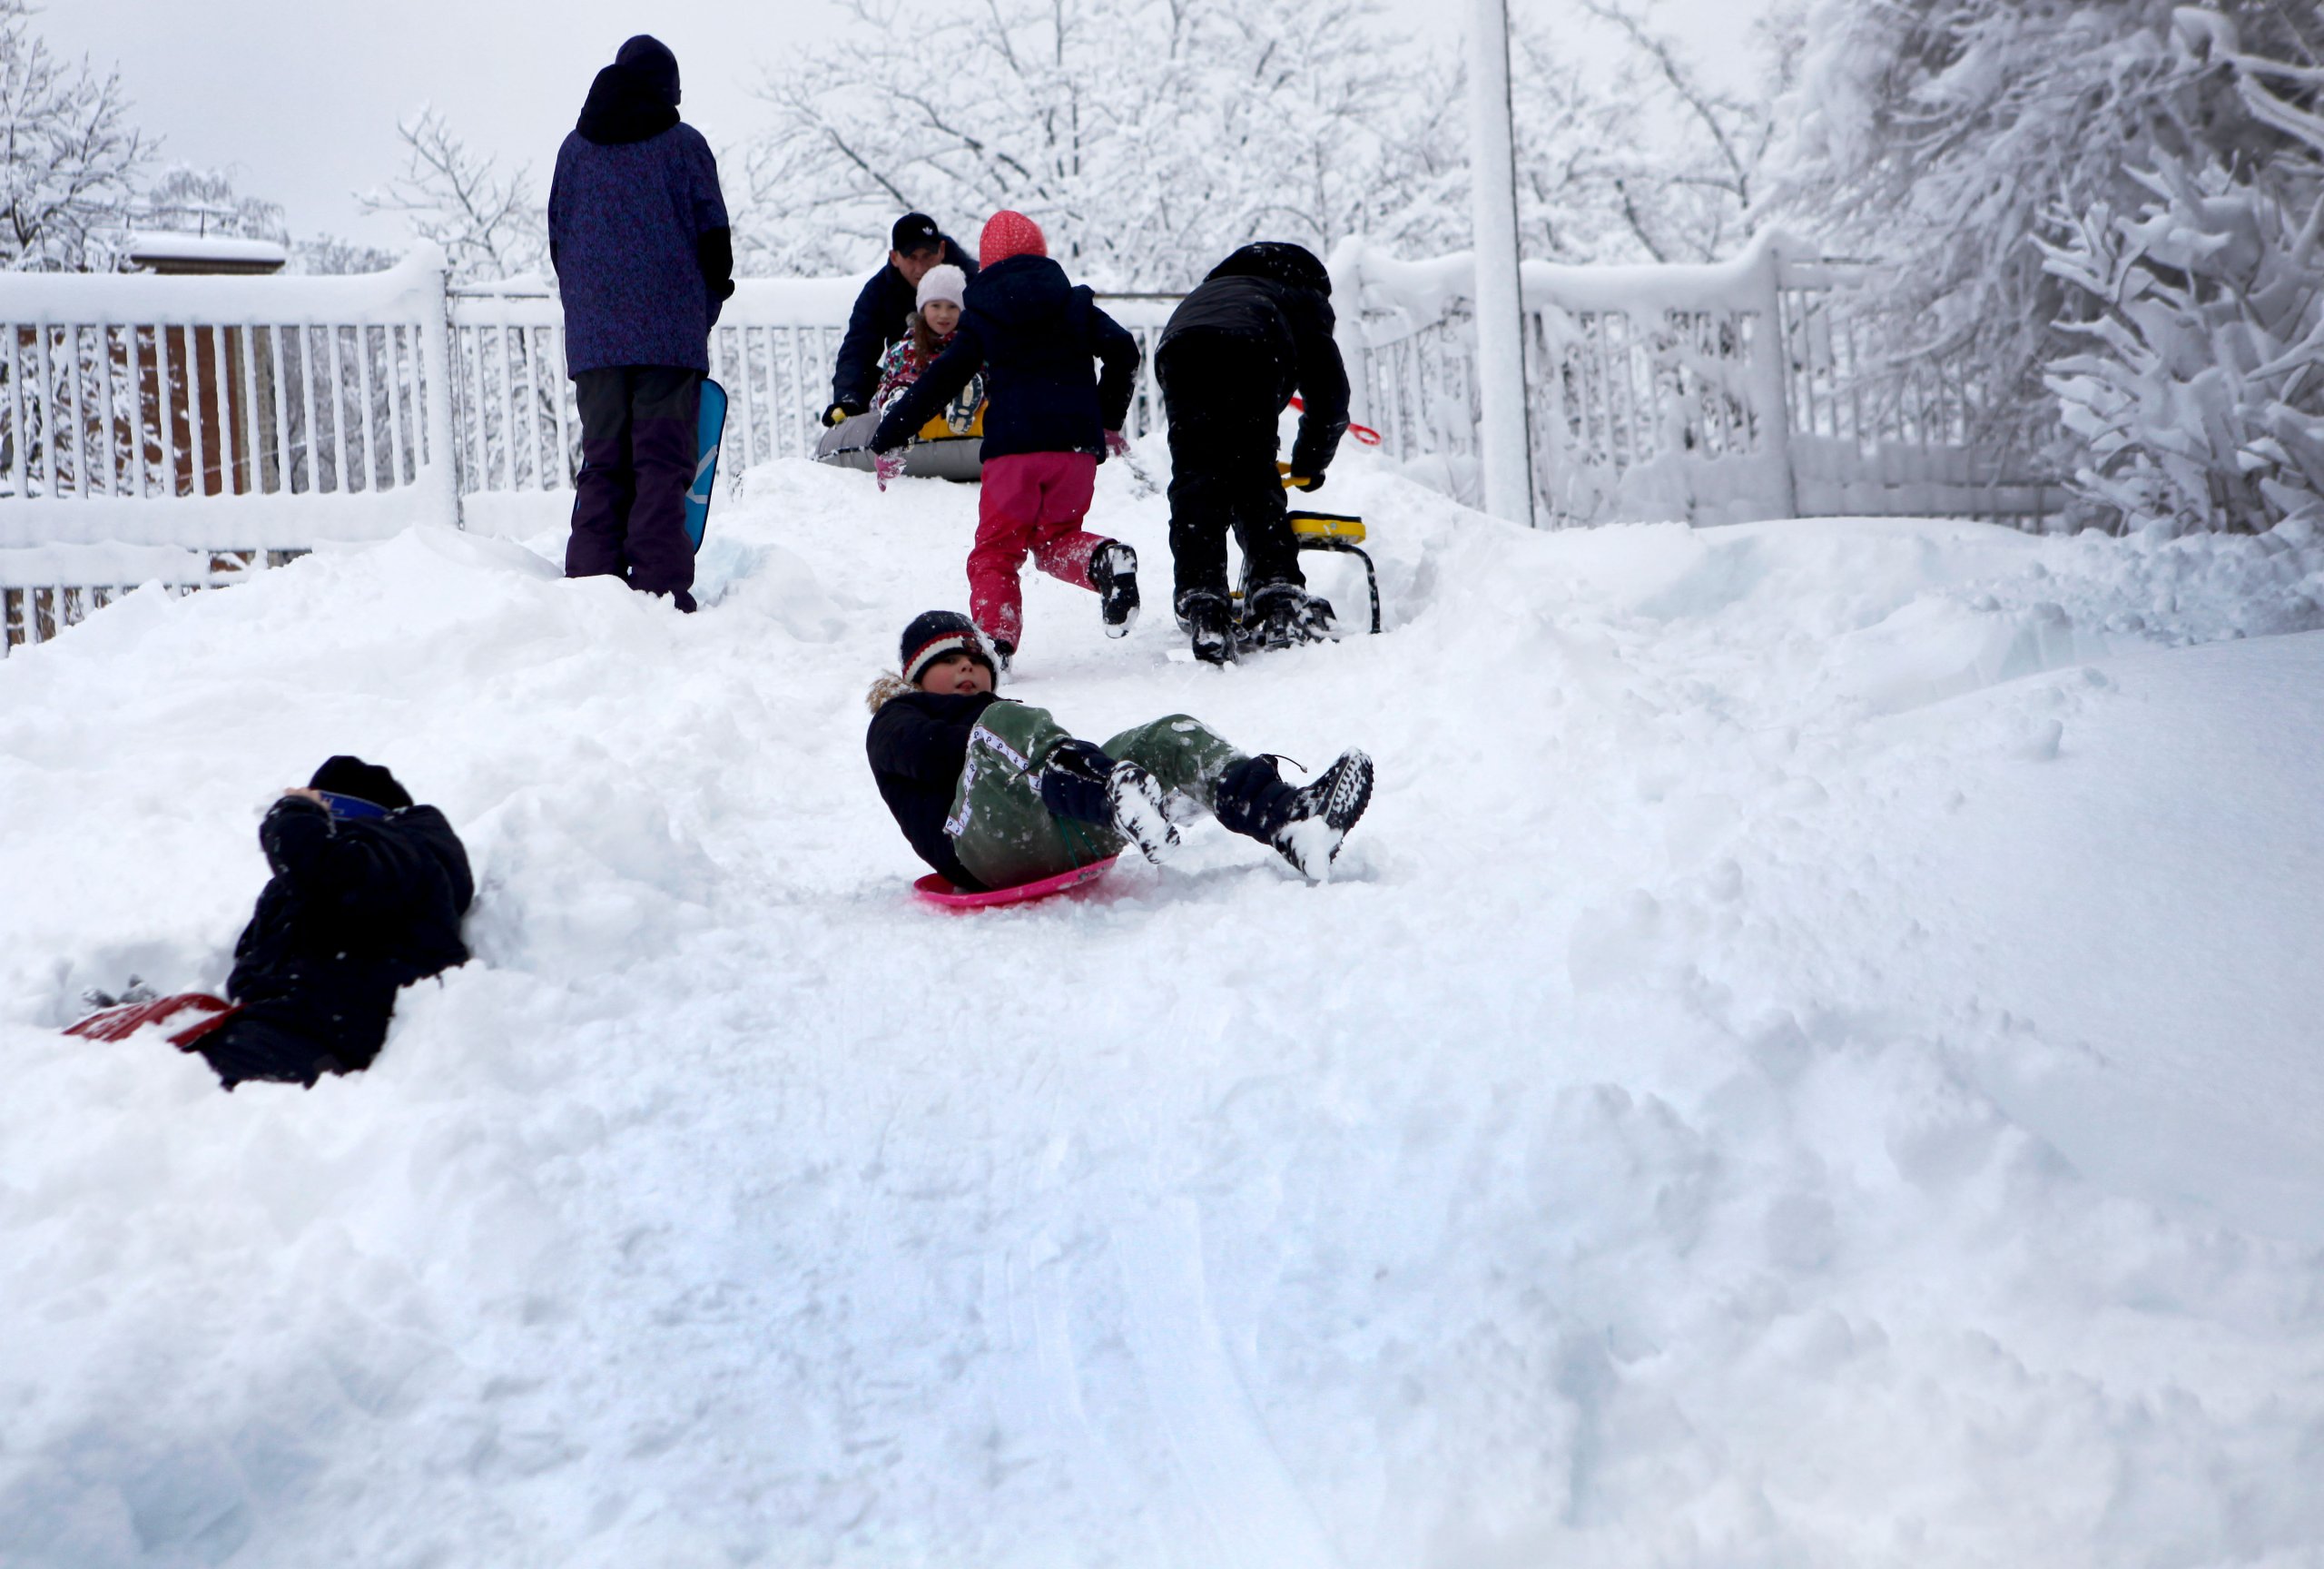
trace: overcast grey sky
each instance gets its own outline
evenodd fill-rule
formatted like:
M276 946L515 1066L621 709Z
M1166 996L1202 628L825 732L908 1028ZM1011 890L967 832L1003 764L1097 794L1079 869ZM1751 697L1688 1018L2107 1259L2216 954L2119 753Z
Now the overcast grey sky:
M647 6L627 0L51 0L34 24L58 52L118 65L140 125L163 137L165 157L202 167L232 167L242 191L282 202L294 234L327 233L395 247L405 238L398 222L361 216L353 192L386 182L399 167L396 120L431 102L474 146L534 166L538 192L594 74L628 35L649 30L670 45L682 62L685 114L722 152L740 146L763 121L750 91L766 68L828 25L829 0L666 0ZM1659 15L1679 24L1705 60L1731 69L1747 56L1741 42L1765 0L1662 0ZM1463 26L1467 8L1433 0L1385 0L1391 19L1413 29ZM1561 15L1570 0L1511 0L1512 7Z

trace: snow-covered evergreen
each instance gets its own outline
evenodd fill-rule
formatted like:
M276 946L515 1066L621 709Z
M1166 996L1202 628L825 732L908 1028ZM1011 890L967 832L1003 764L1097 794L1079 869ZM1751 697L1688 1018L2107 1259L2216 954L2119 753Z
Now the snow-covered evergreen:
M2048 271L2081 291L2076 317L2061 324L2089 347L2053 361L2048 373L2068 429L2082 440L2089 458L2078 469L2077 488L2108 518L2130 524L2252 530L2289 518L2324 518L2324 307L2317 284L2324 183L2318 172L2324 123L2275 91L2285 81L2309 91L2324 73L2238 54L2235 32L2224 17L2197 13L2181 17L2191 44L2235 73L2244 104L2292 145L2235 162L2208 150L2201 163L2163 155L2154 170L2131 172L2150 194L2135 212L2118 214L2107 205L2055 214L2064 240L2042 245Z
M2305 264L2297 248L2308 207L2278 212L2287 157L2301 150L2280 116L2268 113L2227 55L2239 37L2306 59L2324 35L2311 14L2251 0L2204 10L2152 0L2117 5L2034 0L1929 0L1897 7L1826 0L1808 23L1809 54L1787 106L1771 209L1838 251L1885 264L1877 298L1883 352L1894 361L1930 360L1961 380L1976 416L1973 434L1991 452L2088 476L2080 487L2099 518L2147 509L2208 525L2259 526L2283 508L2238 507L2230 493L2284 483L2254 467L2301 467L2277 418L2229 410L2311 379L2295 363L2271 367L2268 340L2301 360L2299 304L2278 298L2262 307L2274 317L2248 334L2229 322L2238 306ZM2222 180L2254 192L2244 245L2219 252L2201 279L2169 280L2162 252L2142 269L2135 253L2167 228L2192 236L2225 222ZM2215 480L2165 471L2196 451L2229 466ZM2155 340L2175 288L2185 326ZM2230 392L2224 383L2257 372L2251 388ZM2064 390L2064 413L2043 391L2052 382Z

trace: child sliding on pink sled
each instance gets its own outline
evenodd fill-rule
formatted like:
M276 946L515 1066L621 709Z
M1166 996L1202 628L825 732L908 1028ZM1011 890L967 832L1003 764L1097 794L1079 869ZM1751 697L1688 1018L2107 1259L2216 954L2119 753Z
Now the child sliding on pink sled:
M1128 412L1140 356L1135 340L1098 306L1088 286L1073 286L1048 254L1039 226L1021 213L1003 210L987 222L979 244L982 270L967 281L961 322L946 349L907 391L889 404L870 443L883 479L894 472L892 455L981 370L987 396L979 528L967 567L972 616L1005 664L1022 641L1019 570L1029 551L1043 572L1098 592L1108 635L1127 636L1138 609L1136 554L1128 545L1081 529L1094 493L1095 468L1108 452L1128 449L1119 429ZM1103 361L1102 380L1092 380L1092 357Z
M1369 804L1374 767L1364 753L1351 749L1304 788L1284 783L1272 755L1246 755L1194 718L1177 714L1127 730L1098 745L1072 736L1047 712L997 696L998 664L974 624L959 613L931 611L911 622L900 643L901 676L882 676L870 692L869 759L882 798L918 854L959 891L1010 888L1064 873L1135 844L1149 860L1161 861L1179 842L1178 824L1206 808L1228 830L1268 844L1311 879L1324 879L1344 839Z

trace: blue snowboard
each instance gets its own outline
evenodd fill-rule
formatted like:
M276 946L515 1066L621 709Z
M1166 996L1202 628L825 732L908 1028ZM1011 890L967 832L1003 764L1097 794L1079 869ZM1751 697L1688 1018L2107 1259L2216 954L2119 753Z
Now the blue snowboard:
M727 407L727 394L719 383L705 377L700 384L697 436L697 461L693 480L684 500L684 525L694 549L698 552L704 540Z

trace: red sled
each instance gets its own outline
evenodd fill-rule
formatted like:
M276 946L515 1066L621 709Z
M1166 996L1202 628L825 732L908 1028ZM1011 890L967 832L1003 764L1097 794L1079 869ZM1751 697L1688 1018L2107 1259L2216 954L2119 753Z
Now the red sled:
M959 890L940 873L931 873L918 879L913 885L916 895L928 903L946 909L965 910L993 907L1040 900L1095 883L1111 869L1118 856L1108 856L1062 873L1006 888L974 893Z
M206 993L183 993L135 1003L122 1004L90 1014L66 1028L65 1034L111 1042L124 1040L149 1024L165 1028L169 1041L182 1050L191 1049L195 1041L223 1025L241 1011L241 1006Z

